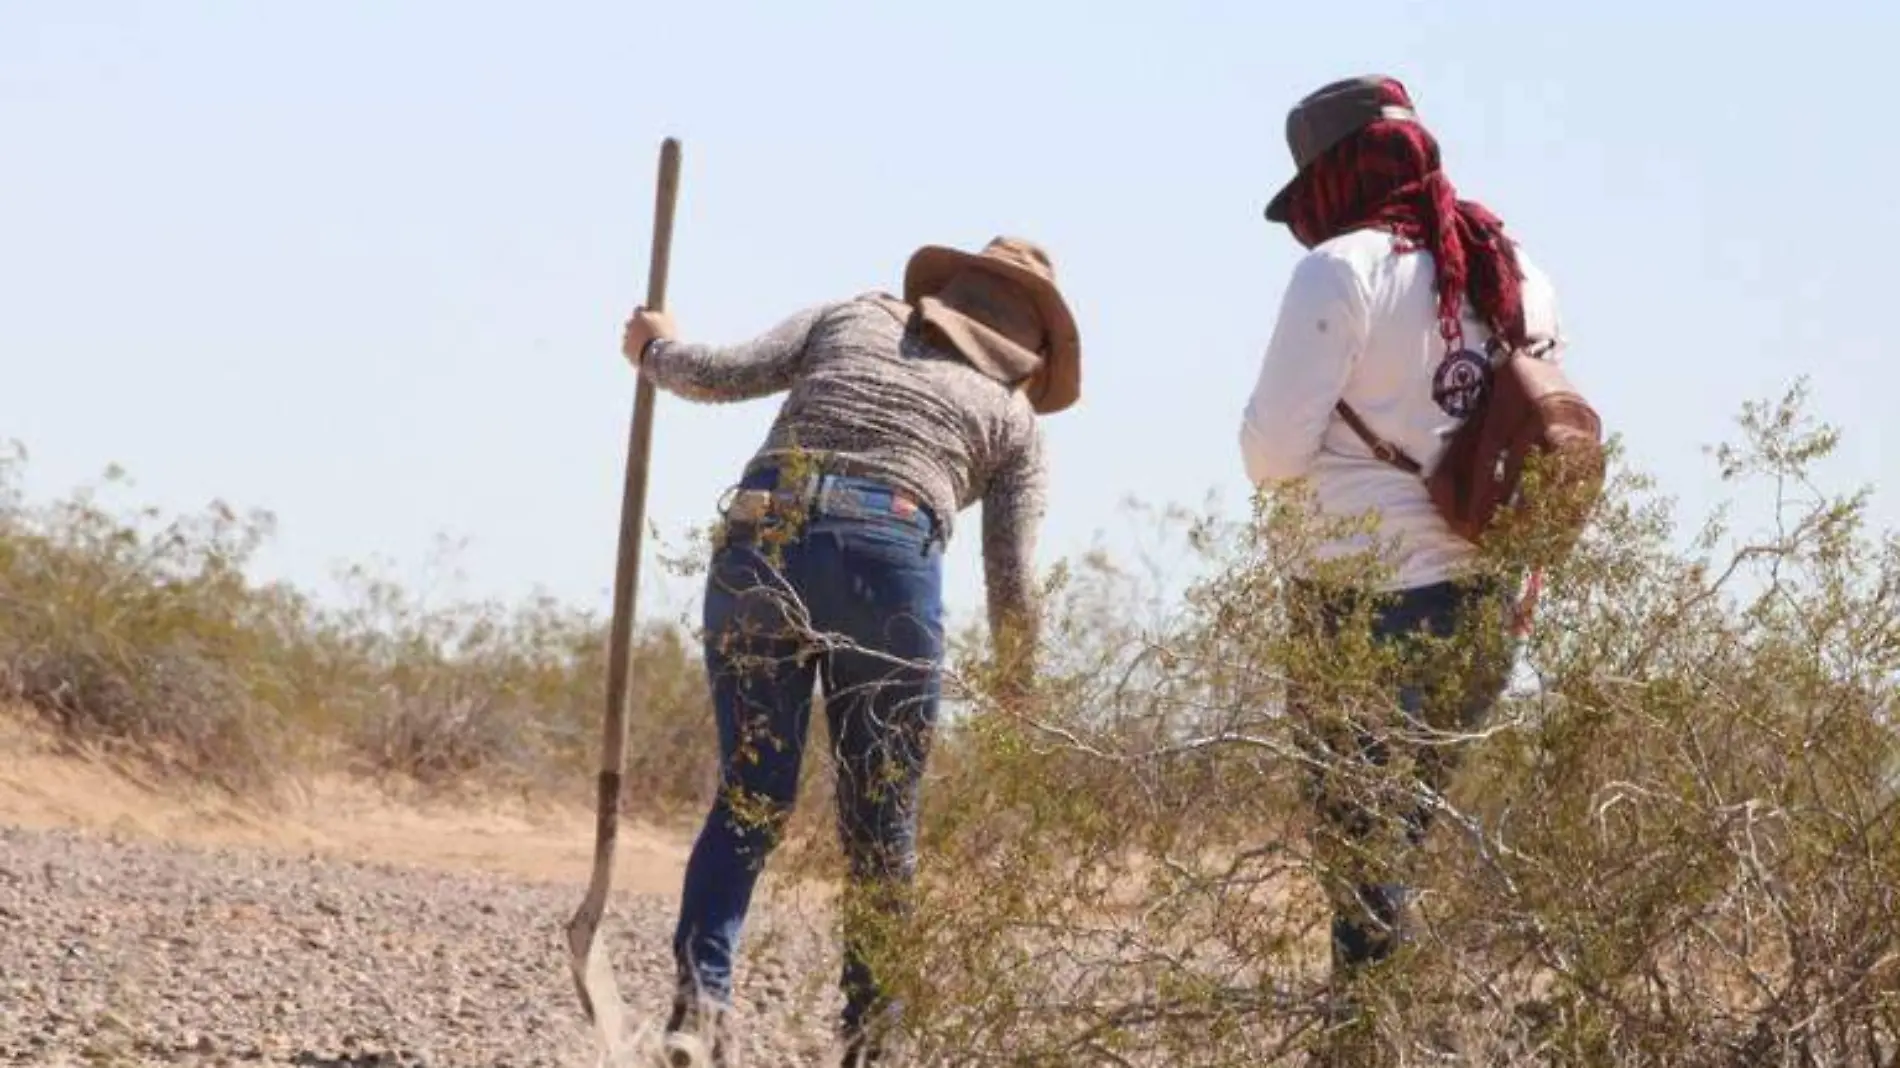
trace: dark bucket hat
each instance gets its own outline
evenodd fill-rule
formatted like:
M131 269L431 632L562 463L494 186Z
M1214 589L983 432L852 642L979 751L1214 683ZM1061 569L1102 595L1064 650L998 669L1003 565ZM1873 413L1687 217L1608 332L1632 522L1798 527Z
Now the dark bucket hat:
M1383 120L1418 122L1418 116L1412 107L1390 102L1391 88L1399 83L1383 75L1366 75L1333 82L1309 94L1291 109L1286 120L1286 137L1296 168L1296 174L1282 187L1265 208L1266 219L1278 223L1287 223L1291 193L1305 169L1328 149L1355 132L1375 122ZM1407 96L1400 85L1399 96Z

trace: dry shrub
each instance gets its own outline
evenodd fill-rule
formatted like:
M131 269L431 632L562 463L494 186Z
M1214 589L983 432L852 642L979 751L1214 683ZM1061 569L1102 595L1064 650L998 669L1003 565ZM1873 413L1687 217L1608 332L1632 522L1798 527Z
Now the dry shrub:
M905 998L921 1064L1286 1064L1324 1048L1346 1063L1614 1065L1892 1065L1900 1055L1900 754L1893 713L1900 662L1900 537L1865 527L1865 495L1827 495L1811 479L1838 435L1805 419L1799 391L1743 413L1743 443L1718 454L1719 474L1767 518L1742 534L1715 520L1684 534L1670 505L1620 459L1586 538L1550 576L1537 630L1518 652L1516 683L1482 730L1401 729L1381 681L1392 666L1361 629L1315 644L1292 628L1283 588L1301 548L1320 534L1297 491L1267 496L1244 522L1186 521L1171 555L1198 560L1203 576L1178 598L1153 596L1151 580L1090 557L1052 577L1037 692L1005 693L981 643L961 642L951 692L974 712L945 724L935 745L914 922L892 926L872 949ZM440 781L492 775L550 777L584 786L598 732L605 631L597 619L550 604L421 606L392 584L362 580L343 609L242 578L265 525L218 508L187 521L109 514L83 494L36 511L20 504L9 463L0 482L0 679L75 735L118 739L176 767L234 782L265 776L284 752ZM1399 864L1387 846L1341 842L1316 825L1305 791L1316 768L1354 797L1412 800L1435 813L1433 836L1404 872L1422 892L1418 943L1348 988L1328 982L1324 888L1350 872ZM641 637L629 789L636 807L705 803L714 748L697 652L680 630L657 626ZM1443 795L1413 790L1401 760L1385 771L1329 765L1311 745L1316 719L1285 714L1293 678L1323 688L1327 702L1424 749L1462 752L1464 771ZM1501 539L1489 562L1512 575L1548 541L1534 523ZM1364 1010L1356 1027L1329 1026L1345 997Z
M25 453L17 448L0 461L0 689L9 700L30 706L76 739L128 746L169 770L204 776L233 787L253 785L271 778L283 679L273 670L275 645L259 620L275 607L270 597L247 587L242 571L269 531L268 517L240 517L222 505L165 523L149 511L122 518L100 506L91 492L81 492L40 511L21 504L15 481ZM123 481L114 470L107 481Z
M1292 562L1317 529L1297 491L1266 497L1248 522L1186 527L1184 548L1205 554L1208 575L1167 615L1136 619L1125 575L1097 562L1069 571L1053 589L1043 685L1032 701L997 699L993 664L970 650L955 674L981 710L944 737L928 792L924 870L914 921L885 930L878 955L903 992L921 1064L1290 1065L1323 1051L1339 1064L1893 1065L1900 1048L1900 809L1896 809L1894 695L1900 675L1900 538L1864 528L1864 496L1828 496L1809 479L1838 436L1804 418L1801 391L1743 413L1743 444L1719 453L1720 477L1762 502L1766 529L1739 535L1716 520L1683 537L1669 505L1620 459L1582 545L1550 574L1537 630L1518 650L1516 681L1487 724L1469 731L1402 727L1380 681L1392 668L1362 629L1316 644L1292 628L1282 591ZM1329 982L1326 885L1367 871L1406 876L1421 892L1415 945L1351 984ZM1309 732L1343 707L1428 751L1457 749L1465 766L1443 795L1417 790L1398 759L1386 770L1321 760ZM1425 850L1402 860L1383 825L1364 841L1343 841L1314 820L1305 790L1317 768L1358 798L1425 804L1436 816ZM1512 576L1550 541L1532 522L1501 537L1489 562ZM1314 717L1285 715L1288 679L1308 679L1328 696ZM1468 655L1469 634L1438 649L1441 659ZM1360 1007L1355 1023L1337 1026L1344 1004Z
M377 771L398 773L425 783L446 784L472 776L501 774L548 783L551 775L584 782L592 768L604 706L604 627L586 618L540 617L510 619L492 629L474 628L473 641L450 652L409 648L407 659L381 667L381 681L350 739L361 758ZM635 733L628 754L629 799L639 812L669 811L704 794L712 773L713 728L696 662L674 627L657 627L637 635L631 663Z
M435 787L507 781L589 796L604 696L606 625L597 616L539 597L513 604L488 601L430 604L366 566L345 571L340 596L324 600L286 586L255 584L246 571L273 529L268 515L241 516L219 503L194 516L168 517L153 509L109 509L91 487L42 506L28 507L17 487L25 452L17 449L0 460L0 694L34 708L71 737L113 746L165 769L241 788L266 786L281 773L340 767L377 775L398 775ZM629 759L629 802L638 811L662 813L702 799L711 772L712 726L697 655L677 626L644 627L632 651L636 741ZM122 489L127 481L116 469L106 476L107 489Z

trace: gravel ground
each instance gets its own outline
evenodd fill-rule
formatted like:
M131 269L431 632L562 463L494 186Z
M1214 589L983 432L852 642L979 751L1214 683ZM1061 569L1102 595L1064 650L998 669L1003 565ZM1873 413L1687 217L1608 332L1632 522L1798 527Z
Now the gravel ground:
M201 849L83 833L0 828L0 1064L186 1065L287 1064L311 1068L377 1065L585 1066L598 1058L569 978L561 928L579 900L580 887L475 873L445 873L239 849ZM788 910L759 915L750 929L738 996L739 1056L746 1065L832 1064L829 1030L837 1005L828 985L838 966L823 925ZM610 948L630 1014L650 1029L667 1004L671 897L625 895L615 899L602 942Z

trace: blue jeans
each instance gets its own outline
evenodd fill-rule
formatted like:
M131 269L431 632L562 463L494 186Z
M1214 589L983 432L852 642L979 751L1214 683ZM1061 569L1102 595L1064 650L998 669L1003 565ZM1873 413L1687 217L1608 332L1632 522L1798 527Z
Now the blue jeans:
M824 709L835 753L838 830L849 862L851 900L870 909L846 908L843 976L845 1032L856 1033L874 1012L893 1014L867 959L867 941L884 920L905 916L905 892L914 877L918 790L938 709L944 648L941 593L942 545L928 511L892 512L889 491L872 481L837 479L867 507L793 517L790 529L774 520L728 524L725 542L712 557L705 598L705 655L717 724L722 772L719 790L687 865L674 947L681 982L718 1001L730 1002L734 958L756 881L793 808L817 681L824 685ZM743 488L772 488L777 476L770 470L746 477Z
M1406 858L1422 843L1431 826L1434 809L1418 788L1442 795L1460 761L1458 745L1425 744L1422 731L1467 732L1481 728L1508 682L1510 648L1505 632L1504 599L1494 584L1446 582L1379 595L1298 584L1292 598L1296 632L1311 640L1336 641L1357 609L1367 610L1372 640L1397 654L1394 675L1381 681L1392 689L1401 721L1387 722L1377 715L1349 715L1322 725L1315 716L1325 684L1296 685L1293 706L1311 762L1308 789L1320 816L1322 845L1338 846L1336 856L1351 859L1326 875L1333 908L1332 941L1335 970L1350 970L1387 958L1407 941L1410 889L1405 879ZM1396 788L1371 785L1397 754L1409 757L1414 777Z

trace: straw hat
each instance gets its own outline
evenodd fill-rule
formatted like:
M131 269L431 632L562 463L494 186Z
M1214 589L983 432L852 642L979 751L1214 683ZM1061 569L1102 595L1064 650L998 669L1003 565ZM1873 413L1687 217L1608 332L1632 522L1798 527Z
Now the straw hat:
M1080 394L1080 344L1076 321L1056 285L1049 255L1036 244L1019 238L996 237L978 254L941 246L927 246L914 253L906 267L903 299L917 309L922 318L942 332L958 352L985 374L1011 385L1022 384L1035 411L1047 415L1073 406Z

